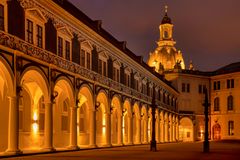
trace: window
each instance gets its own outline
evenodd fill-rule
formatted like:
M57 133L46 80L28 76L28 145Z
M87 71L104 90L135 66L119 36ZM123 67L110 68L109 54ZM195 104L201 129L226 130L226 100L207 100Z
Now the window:
M43 47L43 28L41 26L37 25L37 46L41 48Z
M81 43L80 58L80 64L81 66L86 68L90 70L91 70L92 66L92 51L93 49L91 45L88 41L85 41Z
M231 111L229 110L233 110L233 96L231 94L229 97L228 95L227 102L228 110Z
M0 30L4 30L4 6L0 4Z
M25 18L26 16L25 23L25 40L30 43L34 45L35 45L40 48L44 48L45 46L44 42L45 40L45 24L47 21L47 20L43 15L41 11L37 9L26 9L25 12Z
M69 41L65 41L65 47L66 59L69 60L70 60L70 42Z
M229 136L235 135L234 134L234 121L228 121L228 132Z
M34 44L33 43L33 22L28 19L27 22L27 42Z
M120 72L119 68L113 67L113 80L118 81L116 82L120 82Z
M90 71L91 67L91 55L88 51L87 54L87 69L89 69Z
M187 87L187 92L190 93L190 84L188 82Z
M234 88L234 79L227 79L227 88L229 89L230 88Z
M107 76L107 65L106 61L104 61L100 59L98 61L98 70L101 75L106 76Z
M79 131L80 133L85 132L84 118L84 106L86 104L83 104L83 106L80 107L80 112L79 125Z
M214 90L220 90L220 81L214 81Z
M125 85L129 87L130 85L130 74L126 73L124 73L124 79Z
M63 57L63 38L59 37L58 38L58 56Z
M168 38L169 37L168 33L169 32L165 30L164 33L164 38Z
M190 85L191 84L187 83L188 84L182 83L182 92L186 92L189 93L190 91Z
M214 99L214 111L219 111L219 97L218 97Z
M139 86L139 81L136 79L134 79L134 83L135 87L134 85L135 90L138 90Z

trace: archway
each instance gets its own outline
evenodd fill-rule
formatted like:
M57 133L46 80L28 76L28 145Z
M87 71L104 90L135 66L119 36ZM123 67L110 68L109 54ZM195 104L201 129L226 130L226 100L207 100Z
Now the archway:
M193 141L194 140L193 137L193 124L192 120L188 117L184 117L180 120L179 131L179 140L185 142Z
M98 95L97 96L97 103L99 103L99 105L96 112L96 141L98 146L109 146L110 144L111 134L110 127L110 110L108 104L108 100L107 95L104 91L100 91Z
M45 116L45 102L49 102L50 100L49 101L48 85L47 80L43 72L42 73L40 69L33 67L29 67L23 74L20 84L22 88L22 92L21 93L22 97L19 100L19 145L21 150L38 150L43 147L44 143Z
M58 95L55 100L55 103L53 109L53 128L54 132L53 137L53 143L54 147L59 148L61 148L69 146L70 134L70 119L71 121L70 107L75 107L74 105L74 101L73 88L70 81L64 77L60 77L58 81L56 83L54 87L54 92L58 94Z
M7 97L12 97L14 96L13 91L14 93L13 84L13 78L12 80L13 75L11 70L7 63L5 63L5 61L0 58L0 89L1 87L0 94L0 127L1 125L0 134L0 152L2 152L6 150L8 146L8 134L9 108L9 98Z
M221 140L221 128L220 124L216 123L212 128L213 134L213 140Z
M140 144L141 142L141 124L140 113L139 106L136 102L133 107L133 143L136 144Z
M129 100L125 100L124 104L123 105L123 143L126 144L132 144L132 115L131 106Z
M78 105L79 109L77 111L77 125L78 141L78 145L83 148L87 147L89 146L91 142L90 139L91 135L95 135L96 130L92 131L90 129L93 122L91 121L95 121L95 117L94 115L95 109L93 103L93 95L90 88L86 85L81 87L77 98L78 98L79 103ZM96 144L91 144L94 145Z
M122 110L120 101L119 97L115 96L114 96L111 103L111 141L113 145L117 145L117 144L121 145L122 141L121 139L122 133Z

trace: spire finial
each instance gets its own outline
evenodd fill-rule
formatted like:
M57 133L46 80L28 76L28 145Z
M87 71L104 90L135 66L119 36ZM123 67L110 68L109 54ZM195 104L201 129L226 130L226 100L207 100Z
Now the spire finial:
M165 11L166 15L168 11L168 6L166 4L165 6Z

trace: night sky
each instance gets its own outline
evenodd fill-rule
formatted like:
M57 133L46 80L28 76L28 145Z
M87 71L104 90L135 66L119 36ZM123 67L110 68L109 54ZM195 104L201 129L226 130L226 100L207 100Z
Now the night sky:
M102 27L120 41L127 41L127 47L137 55L143 55L146 62L149 52L154 50L157 46L155 42L159 40L159 28L164 12L164 5L169 5L168 14L174 25L174 40L177 42L176 47L182 51L187 67L191 59L196 69L206 71L212 71L231 63L240 61L240 0L69 0L93 20L102 20Z

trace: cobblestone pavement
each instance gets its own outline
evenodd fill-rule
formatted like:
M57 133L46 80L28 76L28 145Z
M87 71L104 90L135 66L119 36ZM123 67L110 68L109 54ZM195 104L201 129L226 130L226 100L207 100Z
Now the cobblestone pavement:
M179 143L157 144L158 150L157 152L149 152L149 145L130 146L126 147L120 147L100 149L83 150L79 151L71 152L63 152L47 154L36 155L6 158L8 160L76 160L74 159L83 160L141 160L139 159L146 160L205 160L240 160L240 141L223 141L219 142L210 142L210 153L202 153L202 146L203 146L201 142L193 143Z

